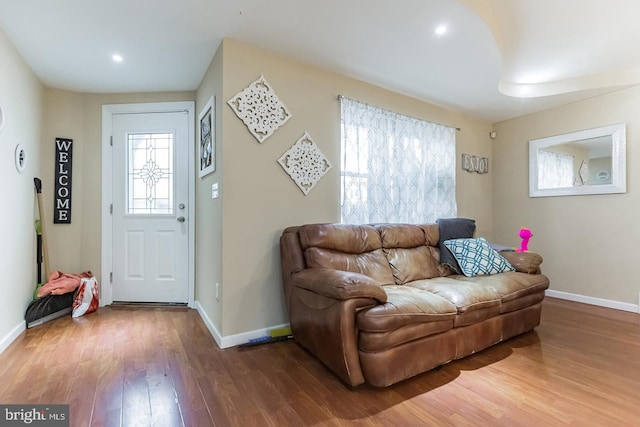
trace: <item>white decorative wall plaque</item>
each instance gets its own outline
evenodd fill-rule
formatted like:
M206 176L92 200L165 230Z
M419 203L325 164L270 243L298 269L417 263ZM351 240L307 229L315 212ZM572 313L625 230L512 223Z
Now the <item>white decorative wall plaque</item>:
M324 154L320 150L306 131L304 134L278 161L283 168L290 176L302 191L306 196L316 184L332 167L332 166Z
M248 87L231 98L228 103L236 114L248 128L252 135L261 143L270 136L292 116L283 102L282 103L262 74L259 79L251 83Z

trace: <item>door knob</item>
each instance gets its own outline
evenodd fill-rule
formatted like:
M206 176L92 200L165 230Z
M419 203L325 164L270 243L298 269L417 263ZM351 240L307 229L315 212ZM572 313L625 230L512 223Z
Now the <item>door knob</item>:
M181 217L177 217L177 221L181 223L185 222L185 217L183 216L179 216Z

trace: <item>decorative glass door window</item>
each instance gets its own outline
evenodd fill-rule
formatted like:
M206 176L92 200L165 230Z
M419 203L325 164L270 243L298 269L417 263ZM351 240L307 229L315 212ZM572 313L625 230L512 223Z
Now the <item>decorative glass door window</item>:
M128 134L127 139L128 172L126 193L127 197L127 214L134 215L166 215L174 213L174 161L173 157L174 133L142 133L140 134Z

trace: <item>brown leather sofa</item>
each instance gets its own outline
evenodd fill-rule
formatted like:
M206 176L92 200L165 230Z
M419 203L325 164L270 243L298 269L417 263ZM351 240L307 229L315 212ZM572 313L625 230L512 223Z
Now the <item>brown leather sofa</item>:
M540 273L541 256L535 253L500 252L516 270L497 274L468 277L454 274L439 262L439 226L435 224L415 225L393 224L363 225L328 224L311 224L287 228L283 231L280 241L284 293L294 339L320 360L348 385L355 386L366 383L376 387L388 386L457 359L461 358L539 326L544 291L549 287L549 279Z

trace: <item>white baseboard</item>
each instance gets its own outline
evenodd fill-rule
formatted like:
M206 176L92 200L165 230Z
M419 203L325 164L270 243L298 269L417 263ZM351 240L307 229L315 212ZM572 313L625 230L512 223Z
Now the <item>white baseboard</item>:
M5 349L9 347L9 346L22 332L26 330L26 322L23 320L15 327L4 337L0 341L0 353L4 352Z
M223 349L239 345L247 342L252 339L268 336L270 330L289 327L291 325L287 324L275 325L271 327L246 332L229 336L222 336L204 310L199 301L195 301L195 306L203 321L212 335L219 348Z
M206 326L209 331L213 337L219 348L223 348L222 345L222 338L219 332L199 302L196 299L195 303L195 307Z
M559 291L551 290L547 289L545 293L546 296L593 305L625 311L636 313L640 313L640 299L638 305L629 303L625 303L617 301L593 297L586 296Z

